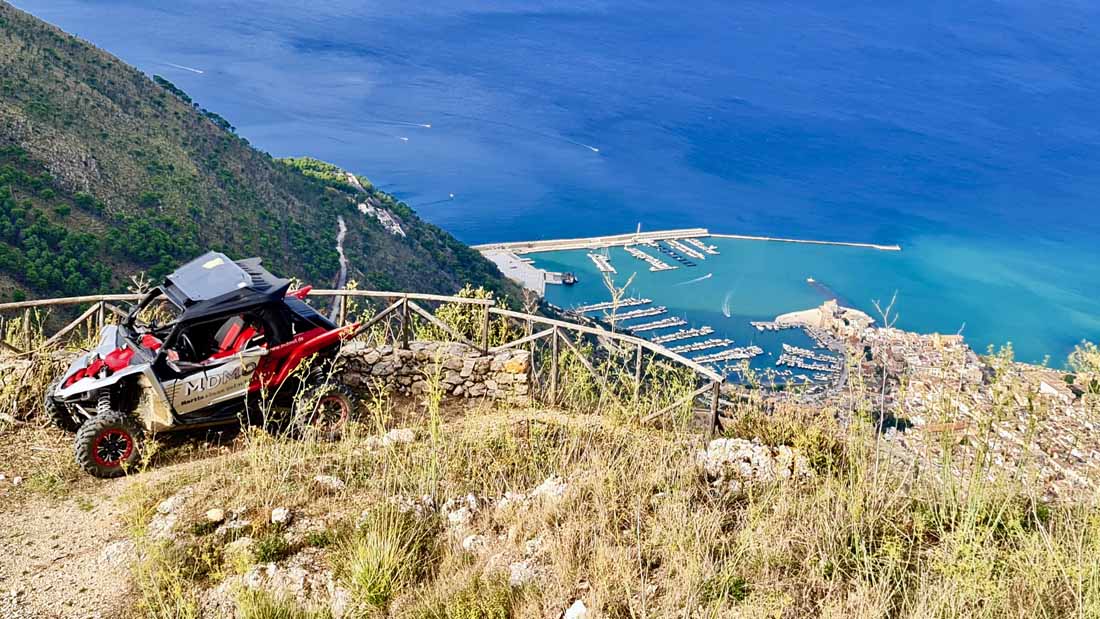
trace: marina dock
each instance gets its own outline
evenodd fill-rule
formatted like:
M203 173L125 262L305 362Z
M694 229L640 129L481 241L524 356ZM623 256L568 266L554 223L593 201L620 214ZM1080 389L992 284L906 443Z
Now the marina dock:
M776 366L789 366L808 371L821 373L834 374L840 371L839 365L834 363L827 363L819 361L808 361L801 357L787 353L783 353L776 362Z
M614 315L617 320L627 320L660 315L668 312L667 308L664 306L657 306L655 307L632 310Z
M720 253L716 246L706 244L697 238L685 238L683 241L694 246L705 253L711 255L719 255Z
M656 344L663 344L674 341L696 337L706 336L714 333L714 329L708 326L698 328L682 329L672 333L652 338L651 341Z
M763 349L757 346L746 347L730 349L716 353L701 356L691 359L698 363L712 363L726 361L747 360L763 354Z
M796 325L783 323L778 323L770 321L754 321L749 324L760 332L769 331L779 331L796 327Z
M675 239L668 239L664 242L679 253L701 260L705 260L705 255L698 251L689 247Z
M820 352L793 346L784 342L782 346L784 352L790 355L817 362L829 364L833 364L839 361L837 357Z
M721 338L711 338L703 341L675 346L668 348L673 352L681 354L688 352L696 352L713 348L726 347L733 344L733 340Z
M606 273L617 274L616 270L612 265L608 257L600 254L590 252L586 255L596 266L602 273Z
M671 327L681 326L688 323L683 319L675 317L670 317L656 321L633 326L629 327L629 330L635 333L642 332Z
M574 313L584 313L614 309L617 303L610 301L577 306L568 310ZM652 303L652 300L647 298L632 298L619 299L618 308L633 307Z
M649 270L654 272L670 270L678 268L648 254L632 246L625 246L625 251L635 258L644 261L650 265Z

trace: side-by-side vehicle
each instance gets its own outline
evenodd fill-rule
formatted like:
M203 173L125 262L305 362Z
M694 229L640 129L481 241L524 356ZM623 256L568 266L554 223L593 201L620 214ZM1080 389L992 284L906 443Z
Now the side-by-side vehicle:
M293 422L331 431L343 424L351 413L352 401L346 388L331 380L326 369L355 326L339 327L304 302L308 288L289 292L290 282L268 273L258 258L234 261L220 253L210 252L180 267L135 304L121 323L103 328L98 348L77 358L47 392L44 405L56 425L75 434L75 456L82 469L98 477L120 476L138 463L141 438L160 433L228 424L265 422L263 411L290 411Z

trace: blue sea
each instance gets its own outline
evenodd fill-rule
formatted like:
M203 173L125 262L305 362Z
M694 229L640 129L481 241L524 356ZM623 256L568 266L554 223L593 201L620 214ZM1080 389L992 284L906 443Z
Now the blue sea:
M901 244L902 253L741 242L708 267L715 275L683 297L701 318L718 311L730 290L739 314L771 314L817 304L822 296L804 282L811 276L864 311L897 294L898 327L964 334L976 349L1012 342L1022 360L1060 362L1081 338L1100 339L1100 208L1100 4L1085 2L689 2L605 2L596 0L429 2L288 1L16 0L15 4L183 88L204 106L225 116L255 145L277 156L310 154L359 172L469 243L581 236L696 225L718 232Z

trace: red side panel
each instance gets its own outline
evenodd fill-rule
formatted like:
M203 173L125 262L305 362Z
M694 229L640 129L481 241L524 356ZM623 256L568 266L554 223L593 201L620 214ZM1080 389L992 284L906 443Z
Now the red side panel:
M299 365L305 359L333 345L354 331L358 323L326 331L319 327L300 334L290 341L270 349L269 353L262 358L250 386L250 390L255 391L263 387L274 387L280 385Z
M313 288L310 284L297 290L289 292L286 296L294 297L300 300L304 300L306 296L310 293Z
M147 333L142 335L140 342L142 346L152 351L155 351L162 347L162 342L153 335Z

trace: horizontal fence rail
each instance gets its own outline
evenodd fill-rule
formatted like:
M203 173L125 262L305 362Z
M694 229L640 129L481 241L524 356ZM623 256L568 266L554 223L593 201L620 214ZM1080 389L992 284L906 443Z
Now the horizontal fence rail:
M576 390L578 382L591 382L598 402L609 396L636 405L640 419L646 423L664 418L679 410L706 415L711 436L721 428L720 408L731 403L721 397L726 380L720 373L645 339L605 329L498 307L495 300L421 293L360 290L310 289L308 296L314 299L332 299L331 319L338 324L359 323L352 336L403 349L416 337L463 343L488 355L521 348L529 352L532 396L540 402L556 407L570 389ZM0 347L9 354L27 355L62 347L67 337L81 332L89 338L109 322L128 315L117 303L134 303L142 298L142 294L111 294L0 303L0 322L4 327ZM26 331L32 323L32 311L86 304L90 306L51 335L35 341L13 342L6 314L23 311L23 318L17 325ZM688 372L692 378L680 386L679 394L642 399L644 390L663 379L674 384L679 378L676 372ZM447 307L452 319L460 307L461 327L441 317L439 309ZM364 302L370 305L360 308L352 305Z

